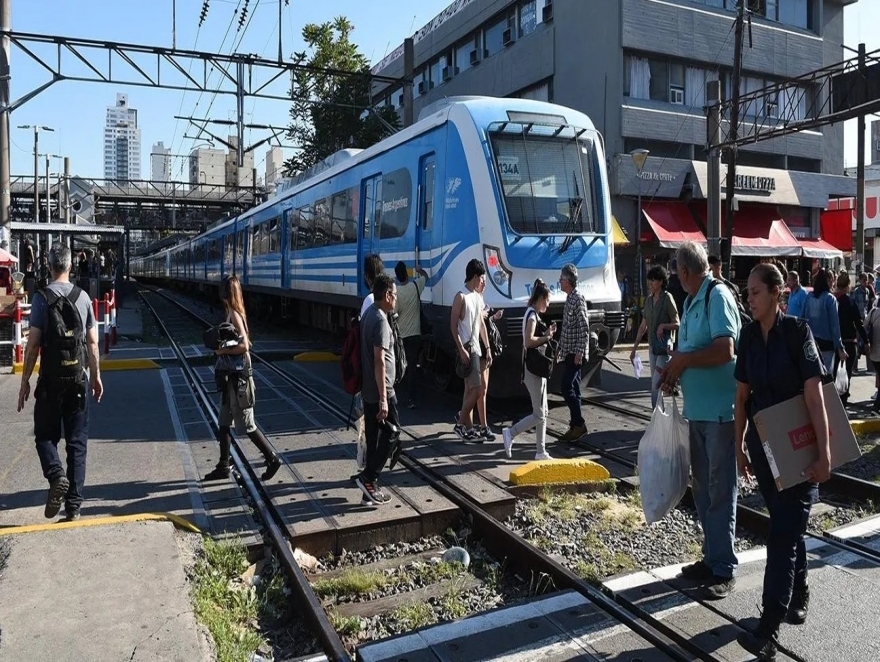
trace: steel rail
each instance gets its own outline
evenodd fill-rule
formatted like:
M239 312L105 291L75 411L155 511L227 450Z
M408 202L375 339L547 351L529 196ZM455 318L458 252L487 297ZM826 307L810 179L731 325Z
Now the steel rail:
M314 629L328 657L336 662L351 662L351 658L297 562L281 529L275 521L274 509L269 506L263 496L255 470L246 460L234 435L231 456L247 492L261 516L275 548L288 575L292 579L293 593L299 606ZM179 345L170 333L165 323L143 292L139 291L140 297L152 314L163 333L168 339L193 393L213 425L217 425L217 413L211 400ZM185 310L179 303L159 292L153 291L155 295L160 296Z

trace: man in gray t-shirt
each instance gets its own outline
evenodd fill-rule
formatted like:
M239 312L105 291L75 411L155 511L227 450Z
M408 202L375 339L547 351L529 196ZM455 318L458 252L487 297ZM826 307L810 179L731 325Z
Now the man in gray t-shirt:
M399 425L394 387L395 379L395 343L388 317L393 312L396 295L396 286L390 276L383 273L376 277L373 287L374 302L365 312L360 321L361 343L362 391L366 446L366 467L355 478L355 482L364 494L363 503L379 505L388 502L391 498L380 490L376 481L392 451L392 442L399 442Z
M45 377L51 370L45 363L52 352L45 351L42 359L44 363L34 394L34 422L36 447L44 475L50 486L44 513L47 518L54 518L64 502L67 521L78 519L82 503L88 433L88 390L99 403L103 392L100 376L97 330L88 295L81 292L75 302L75 307L81 318L87 354L88 369L84 369L83 380L77 381ZM22 378L18 401L18 412L22 410L30 395L30 378L41 350L49 346L50 336L48 302L42 293L36 293L31 308L29 337L25 351ZM74 286L68 280L71 263L71 252L64 244L54 244L49 253L49 265L54 281L46 288L54 294L65 297L71 294ZM66 441L67 469L61 463L57 447L62 436L62 429Z

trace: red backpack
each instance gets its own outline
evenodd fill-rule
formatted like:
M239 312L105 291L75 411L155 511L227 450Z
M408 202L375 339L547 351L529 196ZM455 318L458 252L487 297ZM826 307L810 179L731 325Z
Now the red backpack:
M343 343L340 363L341 367L343 389L347 394L354 395L360 392L362 388L361 339L358 317L352 317L350 324L350 328Z

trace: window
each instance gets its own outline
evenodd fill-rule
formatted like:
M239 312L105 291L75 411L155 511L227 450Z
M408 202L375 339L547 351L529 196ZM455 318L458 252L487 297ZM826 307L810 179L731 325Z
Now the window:
M311 247L313 240L313 212L309 204L298 208L291 216L291 222L293 226L291 233L291 246L294 246L293 242L295 241L295 248L299 249Z
M331 205L331 234L332 242L346 244L357 242L357 213L359 208L358 193L358 188L351 188L333 195Z
M275 253L280 252L281 225L280 218L276 218L269 221L267 225L268 229L268 238L269 236L267 252L270 253Z
M376 201L376 187L381 185L380 175L363 181L364 205L362 236L366 239L370 237L374 233L377 222L376 215L379 211L379 205Z
M476 52L477 56L479 55L476 39L475 37L456 46L454 50L454 63L459 72L463 72L464 71L472 66L470 58L472 52Z
M381 216L378 221L380 239L394 238L404 236L408 227L410 220L412 185L412 179L408 170L403 168L384 175L381 183L382 189L381 198L377 191L377 199L381 199Z
M251 246L252 256L257 256L261 255L261 239L262 231L261 233L262 225L254 225L252 228L252 237Z
M499 52L504 49L503 37L504 33L508 28L508 17L504 15L484 29L484 53L485 57L489 57Z
M314 207L314 246L316 247L328 245L330 242L330 212L327 199L323 198L315 202Z
M422 193L421 226L426 230L431 230L433 225L434 207L434 197L435 193L434 189L435 173L436 166L434 157L433 156L424 160L422 178Z
M519 6L519 38L524 37L534 32L537 26L537 4L536 0L527 0Z

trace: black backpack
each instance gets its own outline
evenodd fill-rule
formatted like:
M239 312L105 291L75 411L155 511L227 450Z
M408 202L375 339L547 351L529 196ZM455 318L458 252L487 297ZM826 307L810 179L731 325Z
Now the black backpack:
M65 297L47 288L39 291L48 304L46 325L41 342L41 353L40 380L48 380L49 384L58 387L63 387L82 383L85 378L86 356L86 340L83 322L76 305L82 292L76 285Z

